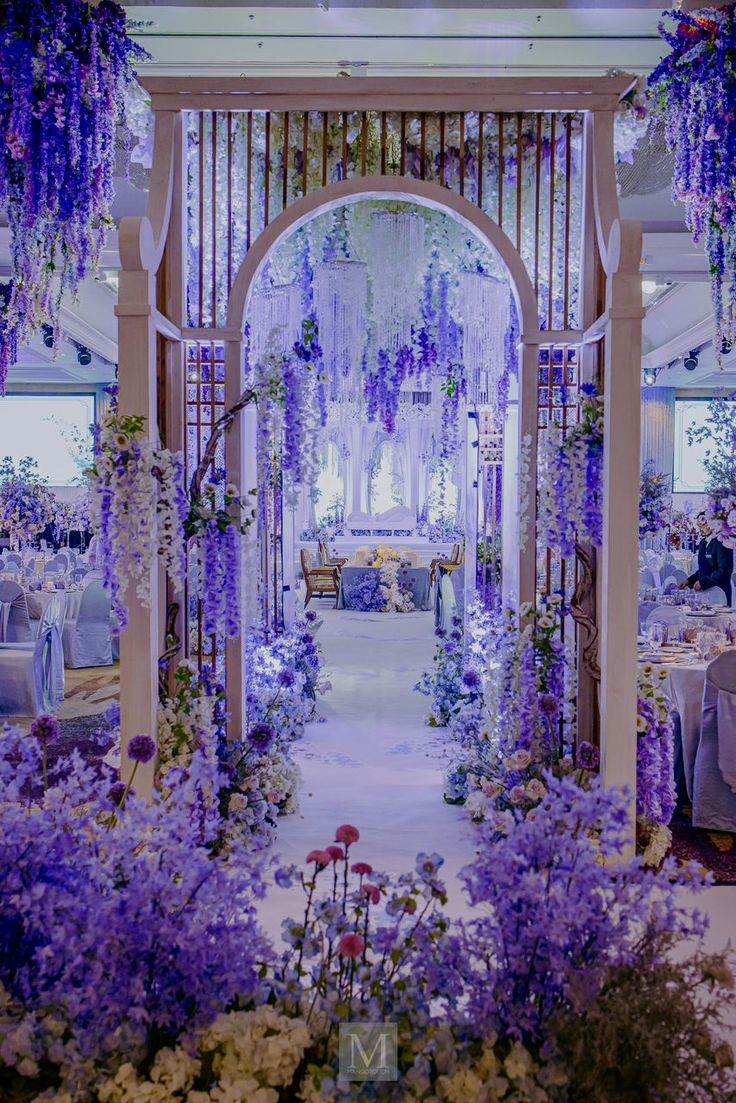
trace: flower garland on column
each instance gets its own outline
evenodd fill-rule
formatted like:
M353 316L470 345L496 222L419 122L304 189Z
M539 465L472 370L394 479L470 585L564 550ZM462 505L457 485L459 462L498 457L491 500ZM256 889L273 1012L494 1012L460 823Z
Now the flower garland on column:
M651 663L641 667L638 678L637 730L637 833L645 864L659 865L667 853L671 840L670 824L675 808L674 755L674 728L671 707L662 685L667 676L666 671L661 668L656 674Z
M80 283L97 264L110 223L116 150L116 126L124 122L126 93L134 74L133 65L149 56L127 36L125 11L117 4L107 0L94 4L79 0L10 0L2 5L0 65L0 208L8 219L11 238L12 279L0 299L0 394L4 393L7 370L16 358L18 346L42 323L57 324L61 296L64 290L74 294Z
M95 463L90 473L92 499L105 587L111 594L112 608L121 631L127 626L128 612L124 598L128 584L135 583L136 594L144 607L150 604L151 573L160 559L177 593L182 593L185 573L184 528L188 514L188 502L184 487L183 455L158 446L145 436L145 417L121 414L113 404L96 433Z
M540 532L548 547L559 550L564 557L574 557L576 543L584 540L596 547L602 546L603 513L603 445L604 413L603 398L592 384L583 384L580 396L580 420L565 436L559 436L551 426L544 434L540 450L538 490L539 494L539 524Z
M673 34L660 21L659 33L672 50L649 76L649 88L655 112L663 118L668 146L675 151L674 200L685 203L687 223L696 242L703 240L709 263L716 328L715 354L720 361L724 344L736 339L736 195L733 187L736 176L736 128L734 124L734 103L736 99L736 71L733 60L736 49L736 13L733 5L704 9L700 15L673 10L663 13L676 24ZM724 304L724 292L728 287L728 302Z

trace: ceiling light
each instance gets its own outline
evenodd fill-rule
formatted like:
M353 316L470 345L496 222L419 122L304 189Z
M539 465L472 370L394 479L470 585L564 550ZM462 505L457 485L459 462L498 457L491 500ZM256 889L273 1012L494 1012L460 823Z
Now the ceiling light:
M691 350L688 355L683 358L683 365L686 370L691 372L697 369L699 362L699 349Z
M79 345L77 349L77 361L80 366L90 366L92 359L92 353L87 347Z
M330 3L329 5L329 0L315 0L316 6L319 9L325 12L329 11Z
M656 382L658 373L658 369L650 367L644 368L643 377L643 381L646 386L653 386Z
M655 280L644 279L641 286L643 294L648 296L654 294L659 286Z

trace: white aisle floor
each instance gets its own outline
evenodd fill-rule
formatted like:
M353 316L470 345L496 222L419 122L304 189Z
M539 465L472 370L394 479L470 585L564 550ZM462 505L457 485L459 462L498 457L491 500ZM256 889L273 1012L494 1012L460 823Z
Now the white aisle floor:
M354 849L355 856L386 872L397 873L413 869L417 852L437 852L445 858L444 873L451 896L449 911L462 910L462 900L456 872L473 857L473 831L461 808L445 804L442 798L444 765L442 733L424 725L430 702L413 688L423 670L429 668L435 648L432 613L377 614L320 608L318 600L311 604L325 621L318 634L333 689L319 700L318 709L325 722L308 724L303 738L291 748L303 774L299 814L280 819L275 848L285 862L303 864L308 851L331 844L337 825L350 822L360 829L361 839ZM263 920L275 935L283 917L295 913L293 892L272 889L262 909Z

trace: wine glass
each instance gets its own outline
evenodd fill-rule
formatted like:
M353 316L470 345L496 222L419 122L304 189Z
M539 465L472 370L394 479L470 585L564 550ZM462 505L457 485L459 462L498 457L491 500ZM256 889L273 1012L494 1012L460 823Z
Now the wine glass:
M666 625L660 622L657 621L647 624L647 633L650 645L654 651L658 651L667 638Z

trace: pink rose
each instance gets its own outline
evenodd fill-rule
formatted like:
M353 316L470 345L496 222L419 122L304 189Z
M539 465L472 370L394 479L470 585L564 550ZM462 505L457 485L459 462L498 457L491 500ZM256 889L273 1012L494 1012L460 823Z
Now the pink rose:
M522 803L525 797L525 791L523 787L524 786L516 785L509 790L509 799L512 804L518 804Z
M340 941L337 948L340 955L349 958L356 958L362 953L365 947L365 941L361 936L355 933L348 933L343 936Z
M349 824L345 824L338 827L335 834L335 838L338 843L343 843L346 847L359 840L360 834L357 828Z
M540 779L532 778L527 784L526 789L526 793L529 798L534 801L539 801L545 796L547 791L545 786Z

